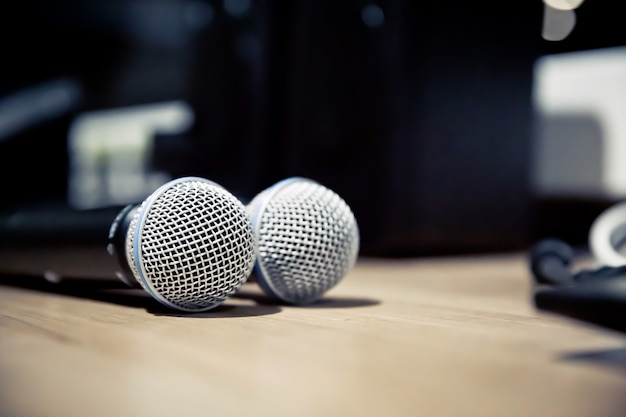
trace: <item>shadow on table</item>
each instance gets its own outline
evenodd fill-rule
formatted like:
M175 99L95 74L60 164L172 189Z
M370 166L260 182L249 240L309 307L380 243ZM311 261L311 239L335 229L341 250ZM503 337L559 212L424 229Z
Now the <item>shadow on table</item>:
M559 360L571 362L581 362L596 365L615 371L626 374L626 347L622 348L600 349L581 351L567 352L558 356Z
M261 316L275 314L282 310L279 306L256 304L249 305L231 304L227 299L223 304L211 310L198 313L186 313L173 311L155 302L154 308L148 309L148 312L158 316L177 317L184 318L225 318L248 317Z
M257 291L253 291L242 289L232 296L236 298L252 300L261 305L265 305L288 306L292 307L313 309L334 308L344 308L365 307L379 305L380 301L368 298L350 297L343 297L327 296L311 304L300 306L293 305L277 300Z
M277 305L271 305L253 302L247 304L239 303L229 303L228 300L223 304L209 311L198 313L186 313L173 310L159 303L143 290L130 288L121 282L109 281L81 280L67 280L60 283L51 283L38 277L7 275L0 275L0 285L65 296L109 303L128 307L141 308L152 314L159 316L201 318L216 318L260 316L278 313L282 309Z

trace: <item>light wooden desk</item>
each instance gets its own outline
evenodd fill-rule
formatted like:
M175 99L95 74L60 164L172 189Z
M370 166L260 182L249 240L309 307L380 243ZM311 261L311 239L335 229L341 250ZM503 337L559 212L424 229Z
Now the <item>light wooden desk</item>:
M308 417L341 416L384 416L577 417L626 416L626 337L536 312L530 302L530 280L523 254L502 256L400 261L364 260L316 307L297 308L259 302L255 285L247 283L242 294L215 312L185 317L168 314L139 292L126 296L105 293L99 300L0 285L0 416L41 417L228 416Z

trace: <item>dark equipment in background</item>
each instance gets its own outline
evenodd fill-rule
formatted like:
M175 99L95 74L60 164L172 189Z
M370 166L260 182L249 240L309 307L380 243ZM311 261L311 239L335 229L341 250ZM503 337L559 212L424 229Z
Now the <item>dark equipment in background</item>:
M541 311L554 313L605 328L626 333L626 258L623 253L623 246L626 235L626 202L609 207L593 220L588 233L588 245L575 251L573 247L559 239L550 238L544 239L534 245L529 253L529 265L534 281L535 286L532 297L535 305ZM597 266L590 268L574 268L575 261L583 256L590 257Z
M529 266L535 281L535 286L531 300L540 311L548 312L573 319L600 327L626 333L626 266L603 266L597 268L574 270L572 265L576 259L575 252L572 247L563 241L556 239L544 239L533 246L529 258Z
M368 7L368 3L299 2L293 7L291 33L287 59L284 116L280 125L283 176L298 171L332 185L350 204L362 226L363 252L390 256L504 249L523 244L528 229L530 194L527 184L530 138L532 63L537 53L535 40L540 24L541 7L522 5L514 15L506 8L489 3L389 1L379 3L385 19L378 27L354 12L355 7Z
M136 0L64 1L2 5L0 36L3 41L3 68L0 97L53 78L68 77L82 86L81 105L55 120L34 127L0 143L0 175L14 179L3 194L2 207L65 201L67 190L67 128L79 112L170 100L186 100L194 110L196 124L184 135L155 137L152 165L175 176L198 175L214 180L245 200L275 182L290 176L311 177L339 193L353 209L361 231L361 255L398 256L521 249L555 223L546 222L543 202L535 200L529 183L532 125L531 86L534 59L543 54L625 44L618 17L603 1L587 1L577 10L579 21L572 35L562 42L550 43L541 39L542 2L449 2L400 0L335 2L329 1L164 0L148 2ZM33 169L47 174L30 180ZM574 219L559 230L572 230Z

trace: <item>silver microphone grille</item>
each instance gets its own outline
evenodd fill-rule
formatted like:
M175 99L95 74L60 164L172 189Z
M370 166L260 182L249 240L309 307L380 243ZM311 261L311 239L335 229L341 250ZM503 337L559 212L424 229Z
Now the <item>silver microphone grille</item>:
M142 287L163 305L183 311L206 311L220 304L246 281L252 270L256 256L256 243L252 226L244 205L234 196L219 185L203 178L186 177L171 181L157 190L143 202L130 223L126 243L126 255L133 274Z
M355 263L358 255L359 245L359 231L355 217L346 202L333 191L309 179L296 177L284 180L258 194L247 206L256 232L259 252L256 267L259 283L266 292L275 297L293 304L308 304L319 299L331 288L338 284Z

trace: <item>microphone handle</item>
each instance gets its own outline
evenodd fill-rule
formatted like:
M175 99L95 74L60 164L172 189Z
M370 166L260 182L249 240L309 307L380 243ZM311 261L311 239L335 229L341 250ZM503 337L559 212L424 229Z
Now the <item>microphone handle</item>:
M125 207L112 207L84 210L79 210L64 206L23 209L0 217L0 274L30 275L41 276L52 282L58 282L66 278L98 280L121 280L132 287L136 286L124 254L126 232L133 212L139 205L130 205Z

